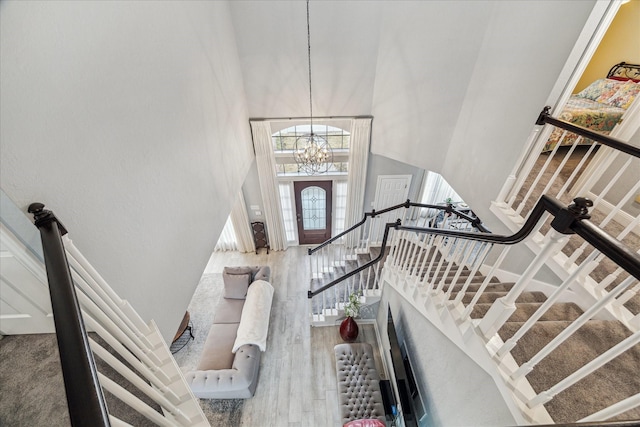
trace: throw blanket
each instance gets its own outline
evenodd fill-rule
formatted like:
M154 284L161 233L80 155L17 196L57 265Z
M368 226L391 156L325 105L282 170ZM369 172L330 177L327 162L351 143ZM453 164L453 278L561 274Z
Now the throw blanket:
M256 280L249 286L245 303L243 308L235 342L232 351L234 354L242 346L246 344L253 344L259 347L261 351L266 351L266 342L268 331L270 312L274 290L271 284L263 280Z

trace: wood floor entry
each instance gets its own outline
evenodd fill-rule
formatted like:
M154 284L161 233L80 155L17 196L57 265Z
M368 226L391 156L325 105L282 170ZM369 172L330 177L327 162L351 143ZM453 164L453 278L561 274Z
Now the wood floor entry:
M298 181L294 183L294 187L299 244L319 244L331 238L332 189L332 181Z

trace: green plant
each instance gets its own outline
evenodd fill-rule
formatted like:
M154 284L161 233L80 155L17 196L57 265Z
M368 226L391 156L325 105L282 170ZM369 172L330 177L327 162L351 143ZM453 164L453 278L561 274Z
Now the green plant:
M358 317L360 309L362 303L360 299L361 295L361 291L356 291L358 292L350 293L348 301L344 306L344 312L347 317Z

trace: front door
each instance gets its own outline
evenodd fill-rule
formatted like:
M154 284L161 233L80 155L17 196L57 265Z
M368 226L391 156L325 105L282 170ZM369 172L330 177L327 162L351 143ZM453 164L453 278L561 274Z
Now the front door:
M299 182L294 182L294 187L299 244L318 244L328 240L331 236L332 189L332 181L301 181Z

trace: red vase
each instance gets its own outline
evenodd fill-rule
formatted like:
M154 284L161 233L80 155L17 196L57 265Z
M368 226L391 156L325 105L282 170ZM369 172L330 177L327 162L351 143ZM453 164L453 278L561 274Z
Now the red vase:
M359 331L358 325L352 317L348 317L340 324L340 335L343 340L350 343L355 341L357 339Z

